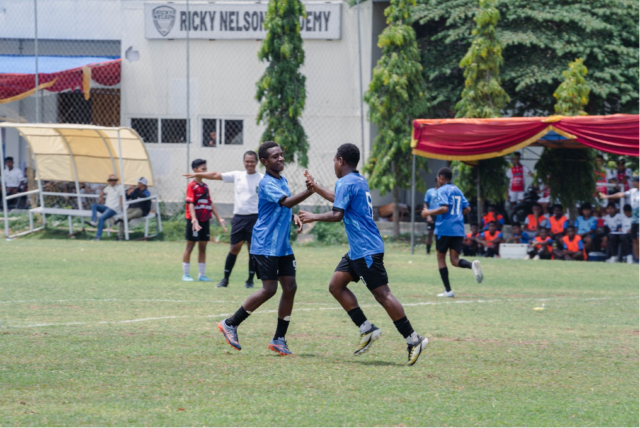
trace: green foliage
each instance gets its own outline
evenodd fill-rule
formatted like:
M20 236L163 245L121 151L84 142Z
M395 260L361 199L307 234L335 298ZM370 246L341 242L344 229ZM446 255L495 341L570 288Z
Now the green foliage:
M317 222L314 226L310 233L314 235L317 242L328 245L342 245L349 244L344 226L342 222L331 223L325 222Z
M499 0L496 6L502 17L496 34L503 47L504 64L501 68L502 87L513 97L507 108L515 115L553 115L555 100L552 95L562 79L566 64L576 58L582 58L590 71L589 85L591 89L590 102L586 109L589 114L638 113L638 21L639 9L637 0L593 0L586 2L579 0L537 0L533 2L522 0ZM458 94L464 89L464 79L457 63L465 54L473 40L472 31L475 26L473 19L478 7L477 0L419 0L414 15L422 25L418 29L424 73L427 83L427 98L433 117L451 117L454 104L458 101Z
M264 24L267 33L258 54L259 60L270 63L257 84L256 100L261 103L257 117L257 122L266 124L266 128L262 136L262 141L276 141L283 149L286 161L291 163L296 157L299 164L306 167L308 163L308 143L306 134L299 120L305 105L306 96L305 77L298 71L304 62L305 57L300 34L300 18L306 15L305 9L300 0L270 0Z
M509 166L509 164L505 157L499 157L480 161L480 173L481 195L481 199L488 199L495 202L505 197L505 190L508 186L508 179L504 173ZM451 167L454 173L454 184L459 187L468 199L473 198L477 196L477 167L471 166L459 161L453 161Z
M588 114L583 110L584 106L588 104L590 89L584 77L588 72L587 68L583 65L583 60L580 58L569 64L569 69L563 72L564 80L553 94L557 101L555 108L555 112L561 115L574 116Z
M499 11L495 8L496 0L479 0L480 7L475 19L477 26L472 32L475 37L468 51L460 62L460 67L464 69L465 85L460 101L455 105L456 117L479 118L489 118L501 116L501 110L510 100L500 83L500 67L503 63L502 52L502 47L496 36L496 28L500 15Z
M551 200L557 200L565 207L574 207L577 202L593 201L595 187L594 172L596 168L595 151L590 149L553 149L545 148L536 165L537 178L543 181L550 189Z
M365 172L369 174L369 185L384 194L396 188L409 188L411 181L411 121L426 113L425 86L415 32L411 25L411 9L415 4L415 0L392 0L385 11L388 25L379 37L378 45L382 50L382 56L374 70L372 80L364 99L369 106L369 120L378 126L378 133L375 139L370 156L364 168ZM427 170L427 160L418 156L416 170Z

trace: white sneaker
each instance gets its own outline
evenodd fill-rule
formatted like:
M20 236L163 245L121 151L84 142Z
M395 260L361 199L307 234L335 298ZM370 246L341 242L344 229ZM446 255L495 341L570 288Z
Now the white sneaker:
M91 221L86 222L93 227L97 227L97 222Z
M446 291L437 295L439 297L449 297L453 298L454 296L454 292L452 291Z
M483 274L481 268L479 260L475 260L472 264L472 270L475 276L477 282L480 283L483 281Z
M533 260L540 260L540 256L539 255L535 255L537 256L534 256Z
M617 258L618 257L614 256L607 259L607 263L615 263L617 262Z
M632 264L634 263L633 256L634 255L628 255L627 257L626 255L627 264Z
M531 259L530 255L527 254L524 259L525 260L530 260Z

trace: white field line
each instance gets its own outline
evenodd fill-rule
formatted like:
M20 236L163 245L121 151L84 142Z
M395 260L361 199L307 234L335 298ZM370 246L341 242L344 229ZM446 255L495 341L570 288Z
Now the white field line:
M638 299L640 296L612 298L607 297L597 298L579 298L563 297L541 298L517 298L505 299L475 300L460 300L434 301L407 303L403 303L403 306L449 305L450 304L478 304L521 301L533 301L542 302L552 300L587 301L622 300ZM192 316L188 315L178 316L152 317L127 320L113 321L85 322L51 323L44 323L25 325L6 325L0 327L11 328L27 328L57 326L88 325L115 324L144 322L158 320L180 319L193 318L191 319L206 318L225 318L233 314L231 313L224 313L212 315L196 315ZM340 307L323 307L319 308L298 308L293 310L294 312L305 311L323 311L344 310ZM251 314L256 314L277 313L277 310L265 310L261 311L255 311ZM380 305L368 304L370 305L361 305L362 308L380 308Z
M55 299L51 300L47 299L29 300L0 301L0 304L32 303L50 303L73 302L89 301L100 302L156 302L183 303L234 303L234 301L212 300L213 301L199 300L182 300L160 299L121 299L115 298L95 299L90 298L86 299Z

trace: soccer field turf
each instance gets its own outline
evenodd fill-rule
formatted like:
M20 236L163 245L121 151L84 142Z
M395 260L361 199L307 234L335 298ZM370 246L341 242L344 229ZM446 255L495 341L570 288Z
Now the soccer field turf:
M442 288L434 256L388 248L385 260L394 294L402 302L415 329L432 340L415 367L406 367L406 344L385 313L361 283L351 285L369 319L383 329L383 336L365 356L353 357L360 333L327 290L329 278L347 247L295 248L298 270L298 293L287 341L295 356L282 358L266 348L275 328L279 294L246 320L238 330L243 351L232 350L215 327L217 322L236 310L251 291L243 288L247 263L246 248L238 259L229 289L216 289L214 283L180 282L183 243L19 240L0 243L0 347L0 426L113 425L189 426L194 425L516 425L539 426L638 426L638 265L570 262L483 260L485 282L476 284L471 271L449 268L456 299L441 300L435 296ZM209 245L207 275L219 280L228 246ZM545 302L545 311L533 311ZM198 268L192 257L192 274Z

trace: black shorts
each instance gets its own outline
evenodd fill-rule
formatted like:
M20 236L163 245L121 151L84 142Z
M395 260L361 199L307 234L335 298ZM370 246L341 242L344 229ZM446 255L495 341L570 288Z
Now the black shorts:
M448 250L453 250L460 254L462 253L462 246L464 237L454 236L436 236L436 250L440 253L446 254Z
M435 230L435 222L428 222L427 220L427 231L431 231Z
M247 242L251 242L253 228L258 218L258 214L251 214L249 215L236 215L232 218L231 225L230 244L234 245L240 242L246 241Z
M637 223L633 223L631 229L632 240L633 239L638 239L639 235L639 224Z
M337 272L346 272L350 274L355 282L362 280L370 291L381 286L388 284L388 276L383 261L384 253L381 253L353 260L349 258L348 254L345 254L335 270Z
M263 280L276 280L280 277L295 277L296 273L296 262L294 254L283 256L273 256L255 255L251 255L254 262L256 274L257 278Z
M192 242L205 241L210 241L210 225L209 221L199 222L201 228L198 232L194 231L192 225L191 220L187 219L186 224L185 239Z

